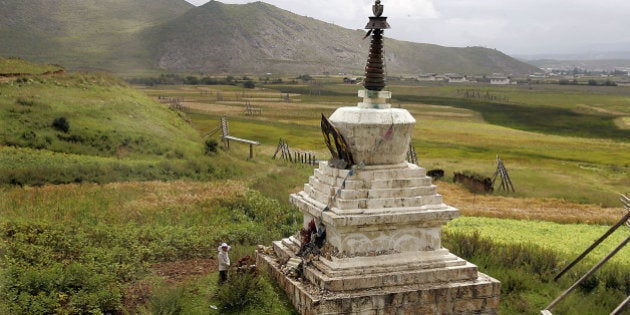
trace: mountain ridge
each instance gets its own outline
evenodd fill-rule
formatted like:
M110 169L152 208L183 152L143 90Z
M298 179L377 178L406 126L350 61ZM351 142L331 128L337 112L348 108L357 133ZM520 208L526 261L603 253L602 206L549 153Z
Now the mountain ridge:
M39 62L60 63L70 69L101 69L116 72L161 72L165 71L219 73L280 73L284 74L323 73L362 73L369 47L369 39L361 40L366 31L346 29L333 24L302 16L260 1L246 4L225 4L218 1L212 1L197 7L183 0L108 0L98 1L59 0L57 9L51 8L45 0L22 1L0 0L0 19L13 23L0 22L0 40L9 44L0 49L0 56L16 56ZM457 48L400 41L386 37L385 58L389 75L412 75L425 72L456 72L466 74L488 74L498 72L508 74L521 74L534 72L539 69L494 50L478 47ZM142 8L150 3L151 9Z

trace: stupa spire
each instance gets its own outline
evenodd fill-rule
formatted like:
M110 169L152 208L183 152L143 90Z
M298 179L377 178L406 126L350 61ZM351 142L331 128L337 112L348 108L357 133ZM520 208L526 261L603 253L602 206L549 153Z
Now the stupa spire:
M382 5L380 0L376 0L372 8L374 16L369 17L369 21L365 28L369 30L366 36L372 35L369 54L365 70L366 70L365 75L364 86L367 90L376 91L380 91L384 89L385 85L385 69L383 57L383 30L391 28L387 22L387 17L383 17L384 6Z

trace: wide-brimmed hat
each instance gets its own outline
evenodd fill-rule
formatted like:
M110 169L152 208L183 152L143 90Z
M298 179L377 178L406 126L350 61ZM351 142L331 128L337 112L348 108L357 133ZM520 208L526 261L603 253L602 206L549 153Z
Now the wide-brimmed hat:
M227 247L228 252L231 248L231 246L230 246L226 243L222 243L218 248L219 252L220 251L222 247Z

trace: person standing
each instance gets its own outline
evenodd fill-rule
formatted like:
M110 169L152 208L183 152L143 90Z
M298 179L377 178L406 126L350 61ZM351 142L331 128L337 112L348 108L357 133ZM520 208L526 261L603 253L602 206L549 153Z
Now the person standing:
M228 253L231 247L225 243L223 243L218 248L219 252L218 256L219 268L219 284L223 284L227 280L228 274L227 276L228 268L230 265L230 259Z

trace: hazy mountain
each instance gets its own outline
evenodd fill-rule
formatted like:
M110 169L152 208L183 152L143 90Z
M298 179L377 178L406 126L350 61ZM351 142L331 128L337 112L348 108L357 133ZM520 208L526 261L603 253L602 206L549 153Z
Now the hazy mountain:
M301 16L262 2L258 2L242 5L232 5L211 1L154 30L150 37L154 39L153 49L159 67L165 69L251 73L271 72L314 73L361 72L364 67L369 47L369 39L362 40L365 30L351 30L311 18ZM516 60L498 51L478 47L462 48L452 48L435 45L406 42L386 38L386 63L389 74L416 74L424 72L456 72L474 74L499 72L508 73L527 73L536 71L535 67Z
M295 14L262 2L231 6L214 0L197 8L183 0L0 0L0 56L17 56L40 62L63 64L70 69L95 68L127 73L136 73L155 70L218 73L283 73L288 74L349 72L360 74L364 68L369 46L369 39L362 40L365 30L350 30L328 23ZM386 64L390 75L430 72L454 72L470 74L483 74L499 72L517 74L538 71L535 67L514 59L498 51L479 47L455 48L399 41L386 38Z
M92 68L99 68L116 71L132 68L149 68L151 64L144 43L139 35L142 30L161 24L169 19L177 17L195 7L183 0L18 0L0 0L0 56L9 57L21 57L29 60L48 63L59 63L71 69Z

